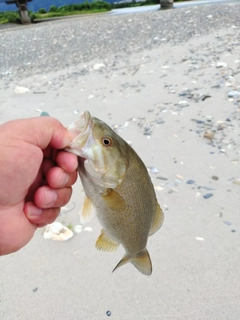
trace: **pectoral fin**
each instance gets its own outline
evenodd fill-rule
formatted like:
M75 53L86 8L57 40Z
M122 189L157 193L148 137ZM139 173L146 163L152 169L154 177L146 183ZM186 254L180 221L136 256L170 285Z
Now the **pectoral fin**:
M81 224L84 224L88 222L93 218L94 212L93 204L92 203L88 197L85 197L83 204L82 210L80 214L80 220Z
M131 262L142 274L147 275L151 275L152 271L152 265L150 257L148 252L147 249L146 249L141 252L137 254L134 258L130 257L127 255L124 256L113 270L113 272L118 268L129 262Z
M107 251L111 252L116 251L119 245L120 244L114 241L115 240L110 239L110 237L106 235L106 233L102 230L100 235L97 240L95 246L98 250Z
M152 223L151 228L149 232L149 236L154 234L156 231L160 229L163 223L164 219L164 214L159 204L157 204L157 207L155 216Z
M117 192L112 189L107 189L107 193L103 195L102 196L107 206L112 210L120 212L120 211L124 211L126 207L126 205L124 200Z

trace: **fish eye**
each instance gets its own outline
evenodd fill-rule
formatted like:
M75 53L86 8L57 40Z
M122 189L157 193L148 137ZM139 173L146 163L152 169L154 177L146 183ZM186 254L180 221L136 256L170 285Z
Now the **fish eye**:
M109 137L105 137L102 139L103 145L108 147L112 145L112 139L108 138Z

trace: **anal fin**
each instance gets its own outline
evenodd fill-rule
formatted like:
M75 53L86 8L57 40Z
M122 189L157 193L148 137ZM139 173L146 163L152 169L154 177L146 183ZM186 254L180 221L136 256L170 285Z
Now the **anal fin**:
M96 242L95 247L99 250L111 252L116 251L119 245L120 244L109 238L104 231L103 229L101 232L101 233Z
M164 220L164 214L159 204L157 203L156 213L152 222L152 224L149 232L149 236L152 235L161 228L162 225Z

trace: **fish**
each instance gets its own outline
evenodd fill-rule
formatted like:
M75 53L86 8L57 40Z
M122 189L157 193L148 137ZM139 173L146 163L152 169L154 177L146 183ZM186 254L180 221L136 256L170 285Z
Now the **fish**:
M98 250L112 252L116 251L120 244L125 248L125 254L113 270L114 271L129 262L133 264L143 275L151 275L152 271L152 262L148 251L146 247L149 236L155 233L162 226L164 219L164 214L157 200L154 188L146 166L131 146L104 122L93 116L86 110L80 117L71 124L68 128L74 138L65 150L78 156L78 171L86 197L83 204L82 217L86 219L91 216L92 208L94 208L102 229L101 233L98 238L95 245Z

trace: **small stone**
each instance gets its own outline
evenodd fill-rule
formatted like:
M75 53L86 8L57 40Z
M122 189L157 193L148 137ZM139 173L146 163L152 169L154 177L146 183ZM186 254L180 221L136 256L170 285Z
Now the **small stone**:
M236 179L232 182L235 184L239 185L240 187L240 179Z
M106 315L109 316L111 316L111 311L109 309L107 312L106 310Z
M208 193L202 196L204 197L202 198L207 199L213 196L213 194L212 193Z
M94 98L94 95L92 94L88 96L88 99L90 99Z
M218 62L216 65L217 68L226 67L227 67L227 63L223 62Z
M182 106L184 106L188 105L188 102L185 100L181 100L183 101L179 101L178 104Z
M196 240L200 241L204 241L204 238L200 237L196 237Z
M30 90L29 89L25 87L17 86L14 91L16 92L14 93L21 94L22 94L30 92Z
M85 226L84 231L91 232L92 232L93 228L91 227L86 227Z
M176 178L183 180L184 178L184 177L178 174L176 174Z
M156 124L164 124L165 122L165 121L161 119L157 119L156 122Z
M158 191L162 191L164 188L160 186L154 186L154 189Z
M212 176L212 179L217 181L219 178L216 176Z
M38 288L39 287L34 287L36 288L32 289L33 292L37 292Z
M223 221L223 223L229 226L231 225L231 222L227 221Z
M153 167L148 167L147 170L151 173L158 173L159 172L157 168Z
M238 91L232 91L228 92L228 97L230 98L239 97L240 96L240 92Z
M237 231L233 229L232 228L231 232L234 233Z
M207 115L206 117L207 121L211 122L213 118L211 115Z
M42 111L40 115L42 117L49 116L49 115L46 111Z
M93 68L94 70L98 70L106 66L102 63L98 63L94 65Z
M174 180L176 186L177 185L182 183L182 181L178 179L177 179Z
M157 176L156 178L162 180L167 180L169 179L161 176Z
M189 180L185 183L190 184L194 184L196 182L193 180Z
M74 232L77 233L81 233L83 229L83 226L81 225L76 225L74 228Z
M214 132L205 132L204 134L204 138L206 138L210 140L212 140L214 137Z

